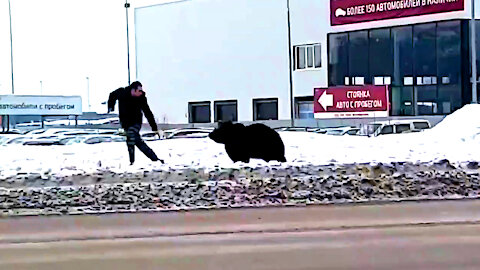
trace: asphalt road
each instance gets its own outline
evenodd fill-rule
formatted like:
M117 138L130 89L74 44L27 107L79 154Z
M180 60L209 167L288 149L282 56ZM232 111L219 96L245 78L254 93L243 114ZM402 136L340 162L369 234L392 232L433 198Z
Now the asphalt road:
M43 217L0 219L0 269L178 269L369 269L480 269L480 200L376 205L336 206L252 209L145 214L63 217L47 218Z

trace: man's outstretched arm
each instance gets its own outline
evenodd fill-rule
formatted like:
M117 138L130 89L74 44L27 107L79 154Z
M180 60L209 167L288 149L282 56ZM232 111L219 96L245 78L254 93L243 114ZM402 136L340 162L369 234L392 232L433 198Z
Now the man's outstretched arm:
M116 100L118 99L118 95L121 88L118 89L110 93L108 101L108 113L114 111L115 103L116 105Z
M142 110L149 123L149 124L151 127L152 131L158 131L158 128L154 118L153 114L150 109L147 100L145 96L143 97L142 106Z

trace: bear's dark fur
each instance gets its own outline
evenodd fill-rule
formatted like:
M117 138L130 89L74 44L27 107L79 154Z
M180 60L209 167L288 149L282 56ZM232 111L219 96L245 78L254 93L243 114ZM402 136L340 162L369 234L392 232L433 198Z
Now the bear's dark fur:
M249 162L250 158L262 159L267 162L271 160L276 160L280 162L286 162L284 145L278 133L274 130L263 124L253 124L249 126L245 126L239 123L225 122L227 123L219 123L219 127L217 128L209 134L209 138L218 143L225 144L226 152L233 162L241 161L247 163Z

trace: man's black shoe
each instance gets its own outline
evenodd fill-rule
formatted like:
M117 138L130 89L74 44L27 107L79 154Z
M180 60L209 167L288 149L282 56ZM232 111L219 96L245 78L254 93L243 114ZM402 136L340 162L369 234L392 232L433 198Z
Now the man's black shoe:
M165 164L165 161L162 159L156 158L158 159L153 160L154 162L159 161L163 164Z

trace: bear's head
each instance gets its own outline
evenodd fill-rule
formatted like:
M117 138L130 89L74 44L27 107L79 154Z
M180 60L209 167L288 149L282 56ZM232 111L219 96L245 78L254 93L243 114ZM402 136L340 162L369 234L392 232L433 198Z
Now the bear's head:
M208 134L209 138L218 143L222 143L223 144L227 143L232 134L234 124L230 121L226 122L220 122L218 123L218 127Z

